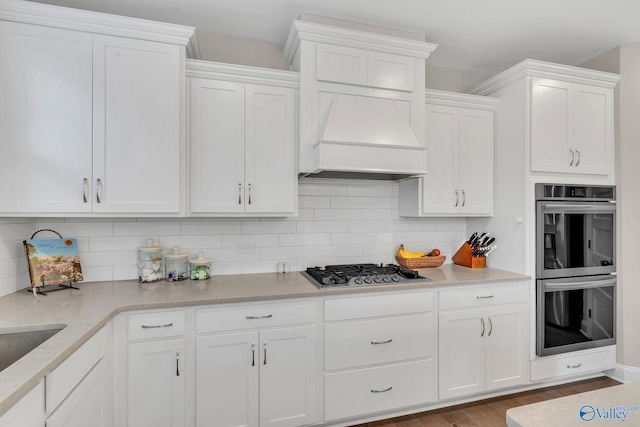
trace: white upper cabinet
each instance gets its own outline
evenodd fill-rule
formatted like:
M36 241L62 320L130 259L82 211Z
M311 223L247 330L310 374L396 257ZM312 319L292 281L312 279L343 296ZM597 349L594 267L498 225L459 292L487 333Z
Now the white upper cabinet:
M426 97L425 114L425 140L427 148L428 173L423 177L400 181L399 212L401 216L490 216L493 211L493 112L497 103L496 99L429 90Z
M137 215L178 215L181 211L183 144L181 135L185 46L194 29L34 3L16 3L0 6L0 62L7 65L0 70L0 145L5 163L0 174L0 212L17 216L110 214ZM53 22L46 17L55 15L61 17ZM5 16L16 22L5 21Z
M92 36L88 33L9 22L0 21L0 91L0 150L4 159L0 174L0 211L4 213L30 212L91 212L91 204L84 201L89 195L92 172Z
M294 73L270 71L196 61L189 61L190 111L190 213L200 215L291 215L295 213L297 178L295 168L295 96L298 76ZM276 76L286 77L277 81Z
M531 78L531 172L553 172L607 175L612 173L613 151L613 109L612 105L613 89L594 86L565 81L537 78Z

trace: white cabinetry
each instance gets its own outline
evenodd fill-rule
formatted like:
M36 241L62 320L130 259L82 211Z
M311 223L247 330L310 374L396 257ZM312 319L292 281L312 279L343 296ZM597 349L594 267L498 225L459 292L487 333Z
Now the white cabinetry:
M493 213L493 113L498 101L492 98L474 96L428 90L426 94L425 119L425 140L427 148L427 162L428 172L425 176L402 181L400 185L399 212L401 216L487 216Z
M572 173L602 175L612 175L613 155L613 88L582 84L569 81L547 79L534 77L531 81L531 172Z
M130 427L179 427L185 425L185 378L186 374L185 357L185 342L184 338L185 318L183 311L169 311L165 312L151 312L132 314L128 317L129 341L127 352L127 384L126 391L127 419L126 424Z
M528 291L526 284L510 284L490 287L475 286L471 288L439 291L439 399L448 399L521 384L528 381L528 319L527 300Z
M435 321L433 313L433 293L428 291L409 293L398 293L370 296L360 296L325 300L324 311L324 420L328 421L371 414L381 411L398 409L409 406L424 404L435 400Z
M300 301L294 302L205 308L196 310L196 408L196 426L266 426L289 427L316 423L316 301Z
M32 3L16 11L0 6L0 61L5 65L0 72L0 147L6 162L0 173L0 189L4 195L0 203L0 212L18 215L146 214L180 214L182 152L181 127L182 77L184 73L184 46L193 30L187 27L167 26L132 19ZM12 20L30 23L2 21L6 13ZM45 16L62 16L52 23Z
M290 215L295 213L295 205L297 178L295 170L295 98L298 76L294 73L255 69L196 61L188 61L188 69L190 92L190 213L199 215L218 214L254 215L259 214Z
M40 382L28 393L4 414L0 418L0 427L45 427L45 399L44 382Z

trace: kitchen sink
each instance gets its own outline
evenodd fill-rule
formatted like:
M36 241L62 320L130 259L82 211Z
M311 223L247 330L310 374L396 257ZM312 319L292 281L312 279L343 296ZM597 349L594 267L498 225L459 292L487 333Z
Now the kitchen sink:
M8 367L67 326L66 324L49 324L45 325L39 325L23 327L0 329L0 372Z

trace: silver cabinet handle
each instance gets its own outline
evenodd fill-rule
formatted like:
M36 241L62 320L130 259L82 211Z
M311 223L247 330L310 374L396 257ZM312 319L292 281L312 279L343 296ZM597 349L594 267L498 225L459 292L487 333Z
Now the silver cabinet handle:
M464 189L461 190L462 194L462 205L460 206L464 207L466 202L466 195Z
M481 335L479 336L483 337L485 333L485 326L484 319L482 318L480 318L482 328L481 333Z
M264 354L263 361L263 365L266 365L267 363L267 341L264 341L263 344Z
M494 298L494 297L493 293L492 295L486 295L476 296L477 299L489 299Z
M263 319L272 318L273 316L272 314L268 314L268 315L257 316L253 316L247 315L246 318L248 320Z
M248 185L248 203L250 206L252 202L251 200L251 196L252 186L250 182Z
M578 156L577 161L575 167L579 166L581 157L580 153L578 149L575 150L575 151Z
M392 386L389 387L385 389L371 389L371 393L382 393L387 392L392 390Z
M238 203L239 205L242 204L242 198L241 200L242 194L242 183L238 183L238 189L239 193L238 198Z
M87 203L88 201L87 188L88 190L88 179L84 177L82 186L83 198L83 203Z
M173 323L171 322L169 323L167 323L159 325L144 325L146 324L141 325L141 328L144 329L164 328L165 328L173 326Z
M385 341L371 341L372 346L373 345L377 345L390 343L394 340L391 339L389 339Z
M97 203L101 203L102 182L102 181L99 177L96 181L96 199Z
M576 365L567 365L567 368L572 369L580 368L581 367L581 363L580 363Z
M180 376L179 367L179 360L180 352L178 349L176 352L176 376Z
M459 193L457 189L455 191L455 197L456 199L454 207L458 207L459 201Z
M493 327L491 318L489 317L488 316L489 326L489 331L487 335L488 336L490 336L492 332Z
M252 361L251 365L252 367L255 366L255 344L253 341L251 344L252 357Z
M574 161L575 157L575 154L573 149L570 149L571 155L571 161L569 166L573 166Z

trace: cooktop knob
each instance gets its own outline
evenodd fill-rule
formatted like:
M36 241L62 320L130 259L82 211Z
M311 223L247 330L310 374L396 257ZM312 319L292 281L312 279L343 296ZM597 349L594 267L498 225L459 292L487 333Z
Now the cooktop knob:
M363 279L361 277L357 277L354 279L354 283L357 284L361 284L363 283Z
M375 283L380 283L382 282L382 278L378 277L380 276L375 276L373 279Z
M399 282L400 278L398 274L396 273L391 276L391 280L394 282Z
M365 277L364 280L365 283L370 284L372 283L372 279L369 277Z
M382 281L386 283L390 283L391 282L391 278L387 275L385 275L382 279Z

